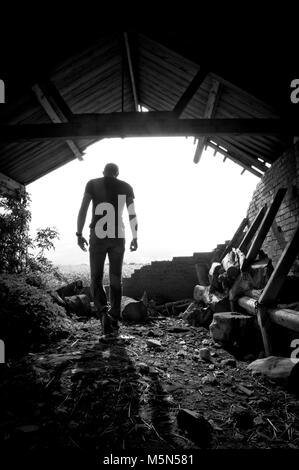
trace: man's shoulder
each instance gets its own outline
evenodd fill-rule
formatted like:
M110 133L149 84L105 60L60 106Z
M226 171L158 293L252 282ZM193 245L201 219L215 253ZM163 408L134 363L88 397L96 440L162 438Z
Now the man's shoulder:
M125 181L119 179L115 180L118 181L119 185L120 186L124 188L125 189L131 190L132 188L132 186L128 183Z

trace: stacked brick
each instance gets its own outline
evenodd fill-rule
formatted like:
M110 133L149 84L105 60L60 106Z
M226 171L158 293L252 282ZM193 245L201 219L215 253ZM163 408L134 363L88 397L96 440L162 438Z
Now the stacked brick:
M283 250L290 239L299 221L299 142L298 142L287 151L271 166L257 186L250 204L247 215L251 223L258 211L266 202L269 208L275 194L280 187L286 187L287 191L286 195L277 214L275 221L271 228L263 245L263 249L272 260L275 266ZM297 262L293 267L293 271L296 270Z
M146 265L134 272L130 278L123 279L123 295L135 298L141 298L145 290L149 297L159 302L164 302L180 300L186 298L192 298L194 286L198 283L195 264L197 264L208 271L213 254L209 252L207 253L195 253L189 257L175 257L170 261L153 261L150 265Z

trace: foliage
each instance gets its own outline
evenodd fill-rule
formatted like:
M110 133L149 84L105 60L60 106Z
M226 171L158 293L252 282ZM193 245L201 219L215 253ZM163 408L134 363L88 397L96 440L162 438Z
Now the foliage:
M13 274L2 274L0 277L0 326L1 336L9 350L8 355L14 355L18 352L23 351L33 345L63 336L71 331L71 321L67 316L65 310L54 303L50 295L44 290L36 286L30 285L30 277L26 279L26 276Z
M57 230L49 227L38 229L34 239L29 234L29 226L31 219L31 214L29 209L30 197L26 191L25 193L18 193L14 196L8 195L0 197L0 273L9 273L13 274L20 273L41 273L50 275L60 281L65 281L64 277L57 267L55 267L51 261L46 258L45 253L51 249L55 249L53 241L59 237ZM33 254L31 250L35 250L38 254Z
M10 196L0 196L0 203L0 272L5 272L18 273L26 269L26 261L29 248L32 248L32 240L29 235L29 224L31 220L31 214L28 205L30 201L28 193L23 194L17 193L16 197Z

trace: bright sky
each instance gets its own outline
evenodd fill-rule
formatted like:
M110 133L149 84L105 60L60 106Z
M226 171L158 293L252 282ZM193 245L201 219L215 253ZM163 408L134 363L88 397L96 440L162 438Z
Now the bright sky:
M60 240L56 242L56 251L49 253L49 257L55 264L80 264L89 262L88 253L82 252L76 243L76 226L77 216L86 183L90 179L102 176L102 172L106 163L113 162L120 166L119 178L131 184L135 193L135 206L138 219L139 230L138 239L139 249L131 254L129 247L131 236L127 212L124 213L127 237L125 261L140 263L163 259L170 259L174 256L189 256L196 252L212 250L219 244L232 237L246 213L253 192L259 179L246 171L241 177L242 168L228 159L223 164L223 156L219 154L213 156L214 150L207 148L198 164L192 163L195 150L194 138L144 138L104 139L88 148L82 161L76 160L41 178L27 187L32 199L32 231L38 228L56 227L60 235ZM83 233L88 240L91 210L90 206Z

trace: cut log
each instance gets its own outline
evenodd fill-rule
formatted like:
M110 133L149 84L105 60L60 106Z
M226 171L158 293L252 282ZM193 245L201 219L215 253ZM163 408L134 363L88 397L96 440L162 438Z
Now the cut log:
M298 333L299 333L299 312L294 310L288 309L268 309L268 315L270 320L275 323L281 326L285 327Z
M193 296L196 302L201 302L210 307L213 312L223 312L229 310L229 302L227 294L215 293L216 292L210 293L210 287L196 285L194 288Z
M209 271L209 276L210 286L215 290L219 290L219 287L221 290L221 283L219 280L219 275L224 272L224 268L222 267L221 263L217 262L213 262Z
M240 344L246 341L247 344L248 337L253 333L254 321L253 316L245 315L233 312L222 312L220 313L214 313L213 320L210 326L210 333L214 341L221 344L232 345L236 342Z
M74 296L80 294L83 287L83 283L82 280L76 280L69 284L61 287L62 288L57 289L56 291L61 298L63 299L66 297Z
M248 296L243 296L238 299L238 305L244 309L250 314L257 316L257 300Z
M222 261L222 265L227 274L227 276L233 280L235 280L238 276L240 272L240 266L238 253L234 250L233 250L228 253L227 254Z
M147 307L145 304L144 300L136 300L129 297L123 296L122 299L121 316L124 321L137 323L146 321L147 317Z
M77 296L64 297L64 300L66 304L67 311L70 312L74 313L79 316L91 316L91 307L89 299L86 295L75 295Z
M273 268L272 261L266 256L254 262L250 267L249 272L251 276L254 290L255 289L263 289L267 284L273 271Z
M210 307L204 307L200 305L196 302L192 302L184 312L179 317L182 318L189 324L193 326L200 327L198 326L208 327L212 321L213 317L213 313Z
M249 295L250 290L253 288L253 283L252 279L250 275L246 273L241 273L236 280L233 285L229 292L229 297L230 301L234 301L238 298L245 295Z

